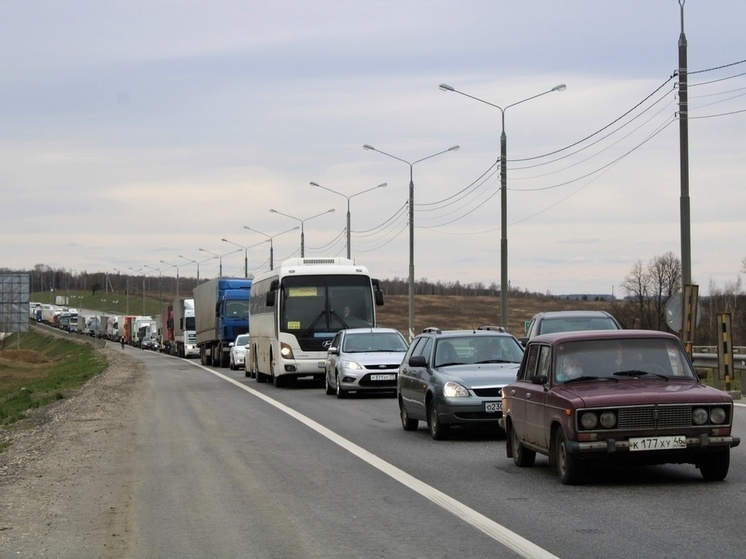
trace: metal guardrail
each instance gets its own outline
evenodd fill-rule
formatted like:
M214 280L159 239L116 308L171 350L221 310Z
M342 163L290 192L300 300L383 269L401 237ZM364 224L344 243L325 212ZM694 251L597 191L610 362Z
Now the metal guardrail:
M716 352L700 352L694 351L692 358L693 363L696 368L712 369L716 370L718 367L718 357ZM746 370L746 353L733 354L733 369L740 371Z

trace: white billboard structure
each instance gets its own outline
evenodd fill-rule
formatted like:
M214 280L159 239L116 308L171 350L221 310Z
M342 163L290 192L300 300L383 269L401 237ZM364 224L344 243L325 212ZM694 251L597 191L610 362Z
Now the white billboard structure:
M29 331L29 273L1 273L0 278L0 337L4 334Z

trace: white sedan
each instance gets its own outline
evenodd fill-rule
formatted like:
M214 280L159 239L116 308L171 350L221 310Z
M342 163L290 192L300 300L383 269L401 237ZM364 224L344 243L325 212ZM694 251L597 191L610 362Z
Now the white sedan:
M249 343L249 334L243 334L236 337L236 340L230 344L230 350L229 365L231 370L235 370L244 367L245 356Z

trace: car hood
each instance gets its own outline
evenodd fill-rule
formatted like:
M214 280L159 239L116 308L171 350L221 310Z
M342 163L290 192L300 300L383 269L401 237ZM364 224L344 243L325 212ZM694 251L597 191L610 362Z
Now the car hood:
M341 355L341 358L346 360L355 361L364 366L366 365L385 364L394 364L399 365L403 360L405 352L361 352L359 353L346 353Z
M556 389L558 395L562 394L566 397L571 399L575 398L582 401L584 407L596 407L610 405L638 405L652 403L714 403L729 402L733 399L725 392L690 381L656 379L636 380L604 381L591 381L574 383L568 386L564 385Z
M487 364L482 364L456 365L438 368L437 371L442 376L445 381L451 380L460 383L466 387L491 386L504 386L515 381L519 363L491 363Z

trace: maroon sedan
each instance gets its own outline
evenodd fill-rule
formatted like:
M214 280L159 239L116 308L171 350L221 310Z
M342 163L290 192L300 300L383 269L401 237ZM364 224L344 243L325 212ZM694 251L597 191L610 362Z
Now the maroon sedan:
M602 460L625 461L638 464L693 463L707 481L718 481L726 478L730 460L730 448L738 445L741 439L732 436L733 402L730 395L701 383L679 339L669 333L641 330L569 332L536 336L528 343L516 380L503 389L503 417L500 424L507 432L506 451L518 467L533 466L537 452L546 455L564 484L576 484L583 480L585 467Z

